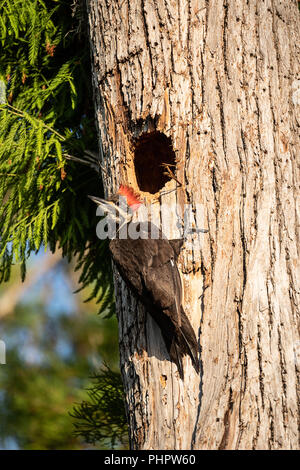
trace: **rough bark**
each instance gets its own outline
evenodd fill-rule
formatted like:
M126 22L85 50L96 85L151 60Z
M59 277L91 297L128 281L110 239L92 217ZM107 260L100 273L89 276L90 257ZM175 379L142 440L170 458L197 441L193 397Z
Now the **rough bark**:
M299 449L299 378L300 366L299 303L299 121L296 114L299 110L299 18L296 1L262 0L87 0L88 6L96 108L105 190L110 194L122 182L138 188L134 164L135 140L145 132L159 131L170 137L176 156L176 177L181 186L172 178L157 194L141 193L148 203L164 203L204 207L203 228L209 228L209 234L193 237L193 245L182 250L179 261L184 287L184 307L199 338L201 373L197 376L189 359L185 358L185 381L181 382L174 365L169 362L158 327L132 296L116 273L115 277L122 375L125 387L131 447L139 449ZM173 211L169 216L170 239L178 236L177 222L181 215Z

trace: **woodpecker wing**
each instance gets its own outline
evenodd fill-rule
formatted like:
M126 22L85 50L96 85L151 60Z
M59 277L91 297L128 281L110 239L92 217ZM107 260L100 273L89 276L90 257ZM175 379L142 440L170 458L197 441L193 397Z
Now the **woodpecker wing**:
M129 239L114 239L110 241L110 248L113 259L117 266L120 273L129 286L144 304L149 312L154 318L160 327L171 358L177 365L181 377L183 377L182 354L189 353L197 371L199 370L197 359L197 343L194 331L182 307L182 286L179 272L175 262L177 258L182 241L169 241L159 232L162 238L156 239L147 238ZM151 224L146 223L140 232L147 230L150 235Z

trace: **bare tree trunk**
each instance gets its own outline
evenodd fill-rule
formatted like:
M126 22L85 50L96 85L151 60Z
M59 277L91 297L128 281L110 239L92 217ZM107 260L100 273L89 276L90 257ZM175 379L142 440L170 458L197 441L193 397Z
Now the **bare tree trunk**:
M296 114L299 109L299 15L296 1L262 0L109 0L88 0L88 5L97 119L102 150L103 175L107 194L117 189L120 182L130 184L159 210L159 203L177 204L180 209L169 213L169 238L178 236L178 222L183 214L184 204L203 207L203 228L208 228L210 233L193 237L193 243L182 250L179 261L184 287L184 307L198 336L201 365L200 378L194 371L189 358L185 359L185 381L180 380L175 365L170 363L158 327L128 291L116 273L115 279L120 338L121 367L126 394L131 446L139 449L299 449L299 381L300 359L299 316L299 123ZM172 162L170 142L176 155L176 168L169 166L178 181L162 176L160 164Z

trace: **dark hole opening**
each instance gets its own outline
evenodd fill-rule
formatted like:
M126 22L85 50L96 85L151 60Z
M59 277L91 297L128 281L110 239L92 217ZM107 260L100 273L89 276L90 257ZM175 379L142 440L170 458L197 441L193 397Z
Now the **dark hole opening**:
M137 182L140 190L154 194L160 190L172 177L168 169L175 175L176 165L175 159L176 159L175 153L172 147L171 138L159 132L152 132L150 133L144 134L136 141L135 148L134 163Z

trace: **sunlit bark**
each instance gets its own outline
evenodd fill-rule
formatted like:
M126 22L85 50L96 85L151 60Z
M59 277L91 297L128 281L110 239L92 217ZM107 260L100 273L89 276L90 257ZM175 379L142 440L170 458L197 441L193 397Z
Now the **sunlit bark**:
M120 338L121 367L124 383L132 449L294 449L299 447L299 383L300 353L299 330L299 133L299 47L299 17L296 1L262 0L253 1L231 0L118 0L106 1L88 0L88 5L96 112L101 150L105 191L110 194L122 182L140 190L134 163L136 141L143 133L160 132L170 137L176 157L175 177L154 193L142 192L143 197L159 211L159 203L179 205L180 211L169 210L170 238L178 237L178 225L185 204L203 207L203 226L210 232L193 237L192 245L183 248L178 260L184 286L184 307L198 336L201 365L200 377L195 373L189 358L185 358L185 381L181 381L174 365L170 363L158 328L128 291L116 273L115 279ZM142 172L147 182L147 161Z

